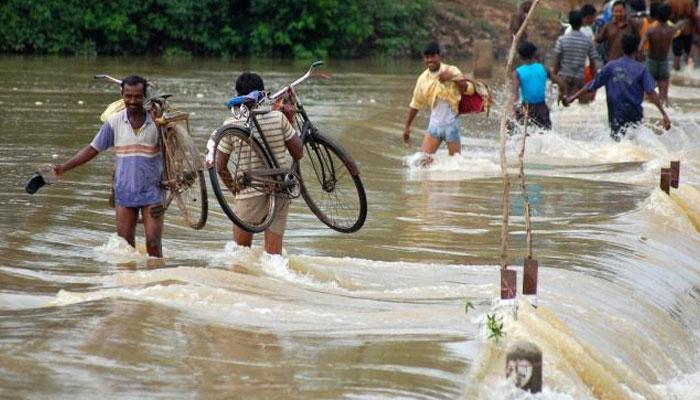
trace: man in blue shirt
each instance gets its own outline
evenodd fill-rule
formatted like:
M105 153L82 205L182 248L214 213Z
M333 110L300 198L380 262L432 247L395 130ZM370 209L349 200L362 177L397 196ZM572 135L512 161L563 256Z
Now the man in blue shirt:
M600 71L594 80L573 95L565 99L564 105L568 105L586 92L595 92L599 87L606 86L606 92L609 123L612 131L611 135L616 141L620 141L629 127L641 123L643 116L642 103L646 94L659 110L663 118L662 123L665 129L670 129L670 121L655 90L655 83L645 66L634 59L639 43L639 39L636 35L625 34L622 39L623 56L606 64Z

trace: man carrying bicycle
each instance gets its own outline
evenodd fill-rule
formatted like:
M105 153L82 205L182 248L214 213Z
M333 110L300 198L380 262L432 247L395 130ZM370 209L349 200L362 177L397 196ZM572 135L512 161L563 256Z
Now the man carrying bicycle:
M468 88L468 84L457 67L441 63L440 48L437 43L431 42L424 48L423 57L427 69L419 77L415 86L403 135L404 142L408 143L410 139L411 126L419 110L428 106L430 110L430 119L428 129L423 138L421 151L427 155L434 154L443 141L447 142L449 155L460 153L460 129L458 109L461 95ZM428 158L428 164L432 159Z
M237 187L236 180L228 171L227 166L231 153L242 149L235 149L233 143L223 138L216 149L209 149L217 152L215 166L224 183L235 196L233 210L235 214L246 220L263 220L267 215L267 197L264 193L251 188L241 189ZM282 112L273 110L266 113L258 114L256 119L281 169L290 168L289 154L296 160L300 159L303 154L302 142L289 120ZM283 243L283 237L286 226L290 199L278 197L276 203L273 222L264 232L265 238L265 251L270 254L281 254ZM245 96L255 91L264 91L264 82L258 74L246 72L237 77L235 88L238 96ZM250 247L253 239L253 234L233 224L233 240L240 246ZM246 161L252 165L241 166L242 170L265 168L265 164L254 156L252 160ZM226 120L223 125L234 124L246 124L246 116L240 113L238 117L233 117ZM243 105L250 108L255 107L255 100ZM214 132L207 148L213 147Z
M58 176L93 159L99 153L115 146L116 154L114 184L117 234L128 242L131 246L135 246L135 231L139 210L142 214L146 239L146 248L149 255L155 257L162 257L162 249L161 240L163 228L163 213L161 184L162 176L162 162L158 140L158 128L144 107L145 93L147 82L144 78L134 75L121 80L121 94L126 108L110 116L103 125L90 144L86 146L67 161L54 167L54 174Z

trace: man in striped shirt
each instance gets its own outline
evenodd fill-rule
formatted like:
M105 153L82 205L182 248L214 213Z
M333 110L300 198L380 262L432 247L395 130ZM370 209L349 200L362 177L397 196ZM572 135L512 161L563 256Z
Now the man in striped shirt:
M149 255L155 257L162 257L161 239L163 227L163 214L161 182L162 178L162 161L158 141L158 130L154 122L144 108L144 99L147 82L144 78L135 75L122 79L121 92L125 109L110 116L95 136L92 142L67 161L54 167L54 173L58 176L91 160L101 152L114 146L116 154L114 184L117 234L128 242L131 246L135 246L135 231L139 210L142 214L146 241L146 248Z
M601 63L600 58L591 39L584 34L580 29L583 21L583 13L575 10L570 12L569 19L572 31L559 37L554 47L555 59L553 72L561 77L567 86L564 89L566 96L571 96L582 88L585 82L585 76L586 62L590 60L591 71L595 76L596 66L596 62ZM579 98L579 102L584 103L591 101L591 94L587 94L583 97Z
M303 156L303 149L301 140L286 116L282 112L272 110L266 113L256 115L256 119L278 163L280 168L291 168L290 156L297 160ZM266 198L263 193L252 188L247 188L240 192L235 188L228 188L237 193L234 202L234 212L245 220L262 219L266 216L267 206ZM277 197L275 216L271 224L265 231L265 251L269 254L281 254L289 207L291 200L281 197ZM239 96L244 96L254 91L264 91L264 82L258 74L246 72L237 77L235 88ZM217 157L217 168L226 168L230 154L238 144L228 141L224 137L216 149L219 153ZM253 234L233 224L233 240L240 246L250 247L253 239ZM239 157L241 170L246 170L252 168L264 168L265 166L248 147L249 157ZM226 120L223 124L244 124L246 119L233 117Z

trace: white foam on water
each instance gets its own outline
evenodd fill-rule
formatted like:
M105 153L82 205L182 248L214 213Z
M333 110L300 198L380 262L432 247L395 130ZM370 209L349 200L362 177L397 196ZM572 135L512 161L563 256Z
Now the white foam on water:
M138 251L122 238L115 233L114 233L109 237L107 242L94 248L93 251L93 255L96 261L105 263L114 264L125 263L137 261L143 261L147 259L148 255Z
M700 394L698 391L700 387L700 371L688 374L684 374L673 379L670 382L658 385L655 385L656 389L662 394L665 399L676 399L681 400L700 399Z
M431 162L427 161L428 156L424 153L420 152L404 157L404 163L407 167L407 179L412 180L458 180L481 179L498 176L500 173L500 163L494 158L494 154L482 151L464 152L450 156L446 150L442 149L430 156Z

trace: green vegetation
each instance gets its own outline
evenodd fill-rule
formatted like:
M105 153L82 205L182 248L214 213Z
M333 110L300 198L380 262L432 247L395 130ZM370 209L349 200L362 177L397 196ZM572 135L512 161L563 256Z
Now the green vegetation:
M147 54L181 56L269 56L302 58L319 57L358 57L374 55L404 56L418 54L429 37L434 18L433 0L170 0L115 0L108 2L77 0L4 0L0 5L0 52L8 53L69 54Z
M468 313L470 309L475 309L475 307L473 303L470 299L466 299L465 302L465 313Z
M494 314L487 314L487 327L490 332L489 339L491 339L494 343L498 344L504 336L502 318Z

